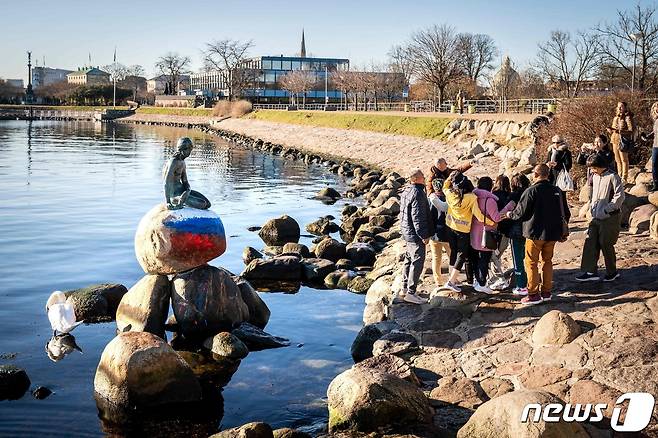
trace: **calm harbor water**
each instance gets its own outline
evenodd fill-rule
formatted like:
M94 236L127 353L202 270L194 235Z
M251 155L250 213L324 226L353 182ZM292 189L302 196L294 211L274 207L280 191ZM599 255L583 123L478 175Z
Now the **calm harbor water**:
M42 384L55 392L45 400L37 400L28 393L18 401L0 401L0 436L98 436L104 433L93 396L93 378L103 347L115 336L115 323L79 326L73 333L83 353L75 352L58 362L51 362L43 349L52 333L43 307L52 290L66 290L104 282L119 282L130 288L143 274L134 256L133 235L141 216L162 199L161 171L179 136L192 136L197 146L187 163L191 186L208 197L223 220L229 241L227 253L211 263L238 273L242 271L241 250L248 245L261 249L263 242L246 228L285 213L297 219L301 226L327 213L338 217L342 202L330 207L309 198L327 184L342 190L344 182L321 167L311 166L234 147L218 139L182 129L84 123L0 121L0 221L2 228L0 239L0 364L10 363L26 369L34 388ZM221 428L232 427L252 421L266 421L276 427L311 427L326 419L326 388L334 376L351 365L349 346L361 324L363 298L345 291L322 291L303 287L298 294L261 294L273 313L266 331L291 339L292 347L251 353L223 391L224 411ZM310 244L310 238L302 238L302 243Z

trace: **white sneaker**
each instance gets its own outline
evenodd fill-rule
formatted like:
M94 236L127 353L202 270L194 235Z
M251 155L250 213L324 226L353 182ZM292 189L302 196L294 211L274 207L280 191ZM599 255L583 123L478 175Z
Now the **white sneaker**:
M403 303L406 296L406 293L402 292L398 292L400 293L395 294L393 299L393 303L396 304Z
M461 288L455 284L449 281L444 284L441 289L445 290L449 290L455 292L461 292Z
M512 292L514 295L521 296L527 296L528 294L528 290L527 288L523 288L515 287Z
M490 287L492 290L501 291L507 288L508 286L508 282L503 279L499 279L491 284Z
M474 289L478 292L488 294L495 294L495 292L490 288L489 287L480 285L476 280L474 283Z
M415 294L409 293L408 292L404 298L404 301L409 303L416 304L425 304L426 300L422 298Z

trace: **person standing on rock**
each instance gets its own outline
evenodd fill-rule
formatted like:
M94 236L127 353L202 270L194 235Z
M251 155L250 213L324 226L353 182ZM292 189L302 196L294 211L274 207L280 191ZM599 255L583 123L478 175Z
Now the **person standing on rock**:
M563 137L559 135L552 136L551 144L548 149L548 158L546 164L550 168L549 180L552 184L556 184L560 172L564 171L568 173L571 169L573 165L573 159L571 151L570 151L566 142Z
M450 256L450 247L448 241L447 235L446 214L448 209L448 205L443 194L443 185L444 181L440 179L433 179L428 198L430 202L430 216L434 233L430 239L430 246L432 258L432 263L433 277L437 288L432 293L436 293L444 283L442 272L443 258L443 252L445 252L449 260Z
M592 189L590 197L590 210L592 218L589 224L583 249L581 264L582 273L575 277L578 282L600 281L597 271L599 255L603 253L606 269L606 274L602 280L606 282L610 282L620 278L616 266L616 255L614 246L619 236L621 225L621 207L625 199L624 186L619 175L609 169L608 164L601 155L593 155L588 160L587 164L592 173Z
M508 202L501 211L497 206L498 198L490 191L494 188L492 178L484 176L478 180L477 188L473 192L477 197L478 205L480 210L484 216L484 220L473 219L470 232L470 240L469 263L471 272L469 276L473 277L472 283L475 290L482 293L491 294L494 292L487 286L487 279L490 263L494 250L486 246L484 240L486 232L496 231L497 227L497 223L501 221L506 213L514 208L515 202Z
M473 217L483 222L484 217L478 205L478 199L473 192L474 188L470 180L462 173L455 170L445 182L443 188L448 206L446 221L448 227L447 236L450 247L450 262L449 279L442 288L456 292L461 292L458 280L458 276L468 259L470 248L470 234Z
M633 114L629 111L627 103L619 101L617 106L616 114L608 131L611 135L611 141L612 145L618 172L623 182L626 183L628 178L630 145L633 139L634 127Z
M499 225L499 229L502 228L501 232L507 236L511 242L511 247L515 281L515 287L512 291L513 295L525 296L529 293L527 288L528 282L524 264L526 239L523 235L523 221L519 220L506 220ZM523 194L530 186L530 181L523 173L518 173L513 175L510 183L512 192L509 199L518 204Z
M524 261L529 283L528 288L528 295L521 300L522 305L533 305L552 300L551 292L553 284L553 270L552 261L554 249L556 242L565 240L568 234L568 222L570 218L570 213L564 192L549 182L550 172L548 165L540 164L533 169L534 184L524 192L516 208L507 214L508 219L523 221L523 234L526 240ZM540 258L542 266L542 272L541 277L539 271Z
M508 286L508 282L505 278L504 271L502 264L502 258L509 245L510 240L507 236L507 231L511 221L504 220L498 224L498 231L502 234L498 248L493 252L491 260L491 268L490 283L489 287L493 290L505 290ZM498 199L497 206L499 210L503 210L510 200L511 194L510 179L504 175L499 175L496 179L493 187L492 192ZM518 202L517 198L514 203Z
M654 122L653 126L653 130L651 134L643 138L643 140L652 140L652 153L651 157L652 167L652 185L650 188L650 192L658 191L658 102L655 102L651 107L650 111L650 115Z
M406 244L406 250L403 267L401 295L406 302L417 304L422 304L426 301L416 294L418 285L423 269L426 253L426 246L432 233L430 223L430 209L425 189L425 178L421 170L417 169L409 176L409 183L401 195L400 202L400 222L401 234Z
M431 167L430 172L428 187L428 192L429 192L431 183L434 179L447 180L454 171L458 171L464 173L470 169L478 161L474 160L457 165L453 168L449 166L445 158L437 158L435 165Z

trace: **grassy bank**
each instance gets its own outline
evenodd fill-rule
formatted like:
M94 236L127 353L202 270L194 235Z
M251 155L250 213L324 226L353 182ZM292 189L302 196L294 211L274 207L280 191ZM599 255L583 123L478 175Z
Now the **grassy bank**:
M412 117L396 115L374 114L347 114L331 112L290 111L261 110L248 115L247 118L273 122L345 129L353 129L434 139L441 139L444 129L451 119L435 117Z

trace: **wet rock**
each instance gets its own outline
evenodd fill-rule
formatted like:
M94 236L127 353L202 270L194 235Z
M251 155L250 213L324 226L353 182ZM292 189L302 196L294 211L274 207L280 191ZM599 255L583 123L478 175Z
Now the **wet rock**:
M389 319L389 310L387 305L382 302L378 302L376 303L372 303L365 306L363 314L363 324L367 325L377 323Z
M340 231L340 227L330 219L324 217L317 220L306 225L305 230L314 235L319 236L328 235Z
M240 289L231 276L227 271L212 266L206 265L189 271L177 274L173 279L172 285L172 305L174 314L183 334L189 337L207 337L222 331L230 330L233 326L249 319L249 309L242 299Z
M330 384L327 392L329 413L329 431L333 432L345 429L363 431L376 431L379 427L397 424L407 424L430 423L432 418L433 412L426 397L417 386L391 374L368 368L353 368L338 375Z
M386 304L391 304L393 299L393 285L394 277L391 275L383 275L376 279L367 291L365 303L368 304L373 304L378 302L382 302Z
M123 297L118 307L116 318L118 332L133 331L146 331L162 338L165 338L165 324L169 311L171 292L171 285L167 276L163 275L146 275L135 284Z
M373 347L373 355L376 356L382 354L390 354L398 356L418 350L419 346L415 337L409 333L401 331L394 330L374 342Z
M35 399L40 400L46 399L48 397L53 393L53 391L46 387L42 386L38 386L38 387L33 390L35 391L32 391L32 395Z
M288 428L283 428L274 430L273 434L274 438L311 438L311 435L307 434L307 433L292 429Z
M301 261L302 267L302 279L310 283L314 283L323 282L326 276L328 275L336 269L336 265L330 260L315 258L306 258Z
M345 270L354 270L355 266L355 265L351 260L347 259L341 259L336 262L335 267L336 265L336 269Z
M127 293L127 288L120 284L98 284L79 289L67 291L65 293L68 302L72 303L77 320L83 320L86 322L105 322L115 319L118 306L124 294Z
M253 232L259 231L262 227L260 226L251 226L247 228L248 231Z
M313 257L309 249L306 245L297 243L286 243L282 249L282 253L287 255L291 254L293 255L297 255L302 258L308 258Z
M390 227L395 221L395 218L392 216L382 215L378 215L376 216L371 216L368 223L371 225L379 227L386 229Z
M585 438L589 437L581 424L573 422L546 422L542 419L537 422L524 422L519 421L526 405L538 403L544 406L550 403L564 404L561 400L548 392L522 390L509 393L488 401L479 407L464 426L457 433L457 438L520 437L534 438L547 437L562 437Z
M336 190L333 188L329 187L321 189L316 195L316 198L323 199L329 199L336 200L341 198L341 194Z
M172 274L192 269L202 265L223 254L226 248L226 238L223 224L219 216L211 210L201 210L187 207L177 210L168 210L165 204L159 204L148 212L140 221L134 238L136 256L141 267L147 274Z
M394 330L401 330L401 328L396 322L390 321L386 321L364 326L359 332L353 342L351 348L351 354L355 363L357 363L373 356L374 343L384 335Z
M376 252L372 246L364 243L352 243L346 246L346 254L347 258L351 260L355 265L360 266L371 266L375 263Z
M630 216L630 223L629 232L632 234L639 234L649 230L651 216L658 211L658 207L651 204L647 204L641 206L634 209Z
M333 289L347 289L352 279L355 278L355 273L351 271L337 270L327 275L324 280L324 284L326 288Z
M430 399L444 403L451 404L470 409L475 409L489 399L478 382L466 378L446 377L439 380L439 385L430 392Z
M225 387L230 381L233 375L238 370L241 360L232 360L218 356L213 357L212 353L208 354L197 353L189 351L178 351L179 356L187 363L196 377L204 384L209 384L216 387Z
M259 232L259 235L264 242L269 245L281 246L289 242L298 243L300 236L300 228L298 223L290 216L285 215L278 218L272 219L265 223Z
M248 347L249 351L257 351L272 348L286 347L290 345L289 340L271 335L256 327L248 323L242 323L237 328L233 329L231 333L240 340Z
M320 242L316 245L314 252L318 258L327 259L335 262L346 257L346 245L334 239L330 238L325 238Z
M373 282L373 280L367 278L362 276L359 276L352 278L348 284L347 289L348 291L359 294L366 294L369 288Z
M29 388L31 382L25 370L12 365L0 365L0 400L15 400L21 398Z
M253 325L262 329L264 329L269 320L271 313L265 302L260 297L249 282L238 278L236 282L239 289L242 300L247 305L249 316L248 322Z
M212 352L214 356L219 356L220 358L224 358L232 360L240 360L244 358L248 355L249 351L247 347L240 339L228 332L221 332L213 337L209 337L203 342L203 346Z
M560 345L569 343L581 334L581 327L567 314L558 310L553 310L546 313L536 324L532 336L532 341L535 346L551 344Z
M226 430L220 432L212 435L210 438L272 438L274 437L272 429L268 424L260 422L252 422L239 427Z
M366 368L375 369L382 372L388 373L407 381L417 386L420 386L420 381L407 362L403 359L394 355L384 353L374 356L356 364L353 368Z
M293 256L283 255L268 259L261 259L252 261L244 270L241 276L248 280L298 281L302 280L302 265L299 257Z
M341 211L341 215L345 217L346 216L350 216L354 214L358 209L358 207L354 205L349 204L345 206L344 206L342 210Z
M265 255L273 257L276 256L283 254L283 246L266 246L263 248L263 252Z
M245 265L247 265L252 261L258 259L262 259L264 255L254 248L247 246L243 251L242 255L242 259Z
M130 408L148 407L166 404L197 401L201 399L201 388L189 365L162 339L148 332L122 332L106 346L101 356L94 380L94 387L96 394L111 404L119 407Z

